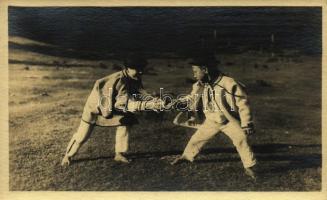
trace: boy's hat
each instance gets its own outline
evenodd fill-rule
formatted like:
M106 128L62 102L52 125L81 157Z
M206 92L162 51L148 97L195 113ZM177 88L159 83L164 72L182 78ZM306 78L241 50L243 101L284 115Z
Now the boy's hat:
M134 69L143 70L148 63L147 61L143 56L139 54L132 53L128 55L127 55L124 60L124 66L130 68Z
M219 63L216 59L214 55L214 54L206 52L200 52L200 53L194 56L193 57L191 61L192 62L189 62L190 65L194 65L202 67L206 67L208 71L208 73L212 76L216 76L220 74L221 73L217 65Z
M216 59L213 55L209 54L206 54L202 55L204 54L200 55L202 54L194 56L190 62L189 63L190 65L194 65L204 67L210 68L212 67L216 67L216 66L218 63Z

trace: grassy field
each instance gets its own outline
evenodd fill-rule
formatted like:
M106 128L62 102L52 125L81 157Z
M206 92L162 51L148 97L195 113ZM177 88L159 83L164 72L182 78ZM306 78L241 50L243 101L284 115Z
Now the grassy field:
M258 131L249 139L259 162L259 180L254 182L244 175L240 159L229 139L224 134L219 134L207 144L194 163L171 166L169 160L160 158L180 154L191 136L194 130L173 126L172 120L176 113L168 112L163 115L140 115L140 124L135 126L130 137L130 151L128 155L134 161L127 165L113 162L115 132L114 128L97 127L88 142L82 147L69 168L62 168L60 164L68 142L78 126L84 104L95 80L113 72L117 61L95 61L68 59L64 64L60 62L63 58L50 56L18 50L10 50L10 59L14 61L9 65L10 89L9 93L10 119L10 190L40 190L57 191L74 190L97 191L305 191L316 191L321 189L321 58L317 56L302 56L272 59L267 55L253 52L236 55L217 55L222 70L247 85ZM164 59L150 59L151 73L144 76L144 85L151 92L159 92L159 87L164 87L166 92L183 93L190 92L191 85L186 78L191 78L191 71L184 59Z

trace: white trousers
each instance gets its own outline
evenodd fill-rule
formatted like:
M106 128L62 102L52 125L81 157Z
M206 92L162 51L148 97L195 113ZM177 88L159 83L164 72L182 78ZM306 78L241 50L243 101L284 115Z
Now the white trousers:
M94 128L94 125L81 121L79 127L77 131L73 136L71 140L68 145L67 149L66 154L70 157L74 156L78 151L81 146L87 141L91 134ZM128 126L118 126L116 130L116 135L115 140L116 138L115 151L117 153L123 153L128 151L129 137L130 127Z
M195 156L198 154L201 149L207 142L209 140L218 133L221 132L225 133L232 141L238 152L242 161L244 168L253 167L256 163L256 159L255 161L254 155L247 141L247 137L245 133L242 129L239 124L230 122L224 125L216 122L213 120L206 120L199 128L191 138L186 147L182 155L188 160L193 161Z

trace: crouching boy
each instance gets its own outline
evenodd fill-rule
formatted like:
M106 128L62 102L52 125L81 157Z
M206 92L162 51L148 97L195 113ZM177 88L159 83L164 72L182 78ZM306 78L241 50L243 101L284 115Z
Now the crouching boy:
M134 114L136 112L148 110L158 110L163 107L163 102L148 95L143 88L141 76L143 69L147 64L146 60L139 56L135 55L130 55L124 62L125 68L121 71L114 73L96 81L96 82L86 102L79 127L77 131L72 137L69 143L64 157L62 161L62 165L70 165L72 159L76 154L80 148L87 140L92 133L95 126L101 126L116 127L116 134L115 155L114 160L120 162L127 163L130 161L123 155L128 149L130 130L133 124L137 123L137 120Z

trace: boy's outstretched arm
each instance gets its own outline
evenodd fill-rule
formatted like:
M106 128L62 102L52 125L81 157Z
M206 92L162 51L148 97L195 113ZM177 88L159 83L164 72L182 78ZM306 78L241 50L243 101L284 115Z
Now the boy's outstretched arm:
M235 103L238 109L239 114L241 122L241 126L243 129L247 134L251 134L254 132L254 128L253 119L249 103L248 97L246 93L242 88L242 87L237 84L235 84L233 89L235 96Z

